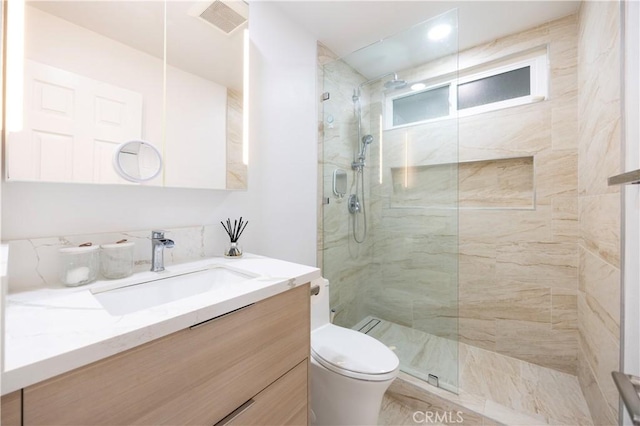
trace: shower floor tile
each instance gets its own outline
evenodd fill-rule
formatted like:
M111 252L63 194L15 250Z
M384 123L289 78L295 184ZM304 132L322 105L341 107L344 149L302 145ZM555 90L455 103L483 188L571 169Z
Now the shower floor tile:
M357 330L361 329L393 349L401 360L402 377L411 382L417 390L407 391L411 386L392 386L387 394L381 411L380 424L393 425L415 424L410 416L416 409L415 401L422 401L425 406L432 406L434 397L445 400L503 424L576 425L592 426L593 422L576 376L557 371L479 348L436 336L373 317L367 317L353 328ZM439 376L441 389L425 383L429 373ZM406 401L413 401L411 408L407 406ZM426 398L419 398L422 393Z

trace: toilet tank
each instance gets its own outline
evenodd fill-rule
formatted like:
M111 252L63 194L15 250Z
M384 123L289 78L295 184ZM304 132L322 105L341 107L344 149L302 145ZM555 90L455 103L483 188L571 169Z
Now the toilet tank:
M323 278L319 278L311 282L311 287L319 286L319 291L318 295L311 296L310 308L311 312L311 330L313 330L329 323L330 321L330 310L329 281Z

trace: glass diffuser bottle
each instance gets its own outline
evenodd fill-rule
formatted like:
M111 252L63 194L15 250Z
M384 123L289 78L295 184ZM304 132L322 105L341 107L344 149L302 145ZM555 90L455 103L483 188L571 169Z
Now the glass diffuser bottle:
M241 216L239 220L234 220L233 226L230 219L227 219L226 224L222 222L221 223L226 232L230 239L230 244L228 248L224 251L224 256L228 258L237 258L241 257L243 253L241 248L238 243L239 238L245 229L248 222L243 222L243 218Z

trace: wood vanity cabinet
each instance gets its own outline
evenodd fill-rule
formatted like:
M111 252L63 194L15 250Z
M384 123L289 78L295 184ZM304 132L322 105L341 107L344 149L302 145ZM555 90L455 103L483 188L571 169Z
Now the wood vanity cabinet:
M5 426L20 426L22 422L21 415L22 417L21 396L21 391L16 391L3 396L2 395L0 410L0 425Z
M304 285L184 330L23 389L23 425L148 425L283 424L308 424L308 365L310 332L309 315L309 285Z

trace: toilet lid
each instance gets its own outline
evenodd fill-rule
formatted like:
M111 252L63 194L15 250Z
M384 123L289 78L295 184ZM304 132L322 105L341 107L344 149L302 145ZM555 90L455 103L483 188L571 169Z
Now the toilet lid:
M391 373L395 373L399 366L399 359L388 347L370 336L353 330L328 324L315 330L311 334L311 344L312 354L317 361L326 367L341 374L346 371L348 376L356 377L348 372L357 373L357 376L373 376L370 380L383 380Z

